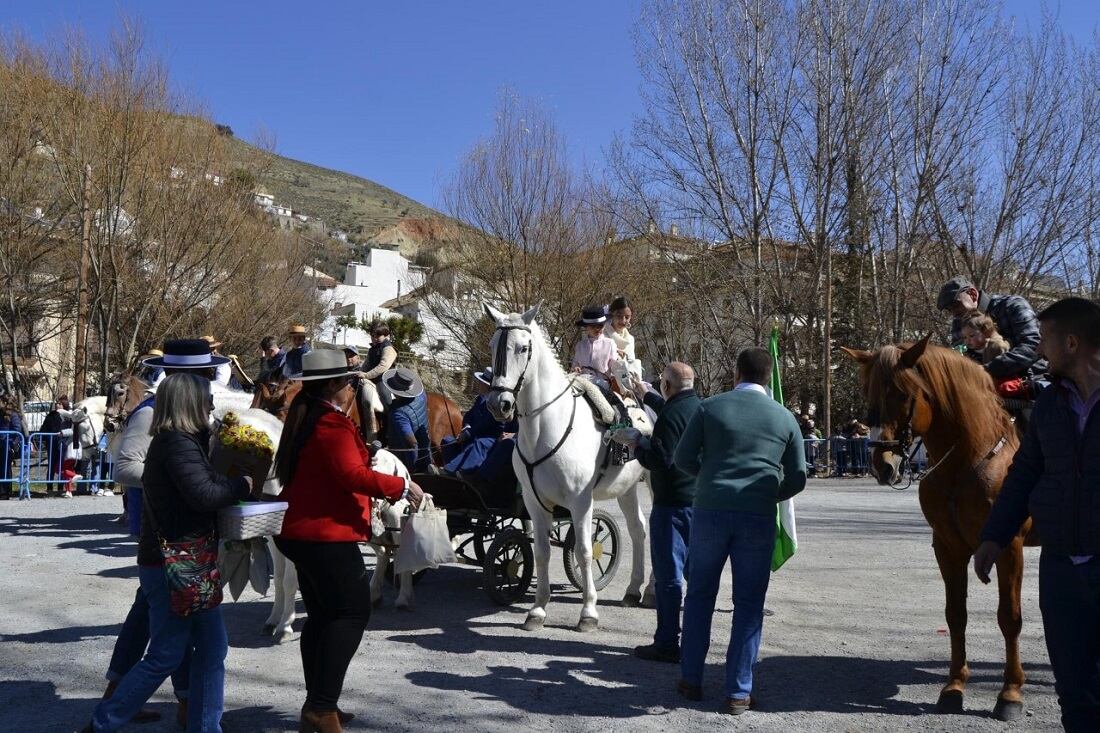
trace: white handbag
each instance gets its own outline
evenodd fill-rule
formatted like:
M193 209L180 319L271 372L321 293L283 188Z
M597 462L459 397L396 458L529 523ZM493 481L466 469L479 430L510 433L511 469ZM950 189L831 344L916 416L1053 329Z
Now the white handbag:
M396 555L394 569L396 573L416 572L428 568L435 568L439 565L454 562L456 558L453 549L447 524L447 511L436 508L430 496L425 496L417 512L410 514L401 531L400 543Z

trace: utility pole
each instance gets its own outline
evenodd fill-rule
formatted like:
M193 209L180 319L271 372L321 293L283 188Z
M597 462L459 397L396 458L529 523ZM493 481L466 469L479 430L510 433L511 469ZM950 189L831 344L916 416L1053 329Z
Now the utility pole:
M80 251L80 268L78 282L78 290L73 401L83 400L86 396L86 381L88 314L88 283L90 267L90 243L92 224L91 199L91 183L92 171L90 165L85 165L82 201L82 233Z
M824 372L824 420L825 438L830 441L832 436L831 423L831 400L832 378L831 351L832 329L832 296L833 292L832 273L832 256L831 247L827 242L824 249L825 257L825 309L823 356Z

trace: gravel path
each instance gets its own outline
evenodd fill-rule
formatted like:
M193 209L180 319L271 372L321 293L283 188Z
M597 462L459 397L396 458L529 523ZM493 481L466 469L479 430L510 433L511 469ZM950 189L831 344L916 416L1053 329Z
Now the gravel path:
M767 605L776 613L768 618L756 680L762 710L733 719L717 714L731 609L728 577L719 600L703 703L686 703L673 692L679 667L634 660L631 648L650 639L655 612L617 607L629 574L624 567L601 598L601 629L586 636L573 631L580 608L579 594L566 585L558 549L552 559L555 589L545 630L533 634L518 630L525 608L499 609L483 593L477 568L451 566L429 573L417 587L417 607L410 613L394 611L392 591L375 615L348 677L342 707L360 715L348 730L589 731L702 730L720 726L752 731L891 731L903 729L949 731L1057 730L1057 705L1037 607L1037 550L1029 549L1023 596L1025 622L1021 647L1029 683L1025 690L1028 718L1012 727L989 718L1000 684L1003 646L995 620L996 589L972 582L969 645L972 674L964 716L935 715L934 702L947 671L948 643L942 612L943 592L914 492L896 492L861 481L815 480L798 500L800 553L773 578ZM73 731L85 723L104 686L103 677L115 636L136 587L135 546L110 519L122 509L118 497L0 502L0 731ZM297 639L279 646L258 634L270 606L249 589L240 601L223 605L231 646L227 664L225 729L232 731L293 731L303 697ZM152 701L169 717L172 701L167 684ZM164 722L127 728L151 733L173 729Z

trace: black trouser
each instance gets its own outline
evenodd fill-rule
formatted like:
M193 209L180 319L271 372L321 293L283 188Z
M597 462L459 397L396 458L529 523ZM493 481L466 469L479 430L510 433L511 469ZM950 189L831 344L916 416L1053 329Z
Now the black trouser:
M307 695L306 701L314 710L335 712L342 689L346 671L361 641L369 619L371 608L369 582L359 546L353 542L316 542L276 538L276 545L295 566L308 616L301 636L300 645Z
M1048 651L1061 710L1061 723L1068 733L1100 731L1100 556L1075 566L1069 557L1054 554L1043 550L1040 561L1040 605Z

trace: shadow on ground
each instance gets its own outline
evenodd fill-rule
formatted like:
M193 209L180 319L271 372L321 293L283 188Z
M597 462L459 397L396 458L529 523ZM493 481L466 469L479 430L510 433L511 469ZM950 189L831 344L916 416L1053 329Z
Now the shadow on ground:
M65 699L58 696L54 683L45 681L25 680L21 681L0 681L0 731L32 731L44 733L71 732L80 729L89 721L98 699ZM265 706L253 706L224 712L225 729L238 733L268 733L272 731L295 730L298 721ZM162 714L162 722L141 727L148 732L174 730L175 703L163 701L154 701L148 706ZM127 730L139 730L138 726L130 725Z

